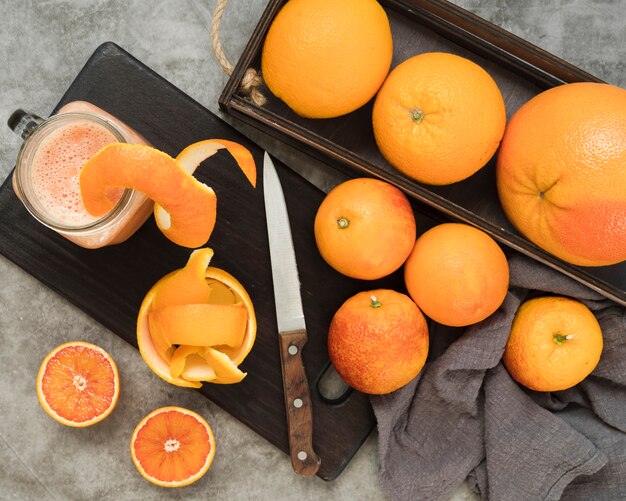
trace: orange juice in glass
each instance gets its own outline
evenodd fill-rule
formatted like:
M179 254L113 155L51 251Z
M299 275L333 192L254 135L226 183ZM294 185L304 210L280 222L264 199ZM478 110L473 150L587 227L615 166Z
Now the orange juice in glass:
M13 177L13 187L18 197L35 219L76 244L86 248L96 248L123 242L133 234L148 218L152 210L153 202L138 191L119 189L108 194L110 198L118 200L116 207L105 216L97 218L88 214L82 204L78 179L79 170L87 160L106 145L117 142L148 144L146 140L128 126L95 105L82 101L74 101L61 108L58 114L46 120L21 111L14 113L9 122L10 127L25 139L18 156Z

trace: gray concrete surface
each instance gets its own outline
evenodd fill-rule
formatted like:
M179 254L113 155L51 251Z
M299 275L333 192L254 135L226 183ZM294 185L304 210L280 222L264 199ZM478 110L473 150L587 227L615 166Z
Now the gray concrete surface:
M377 478L376 434L371 436L338 480L328 483L316 478L302 479L292 474L288 457L197 393L167 385L146 368L137 351L16 266L0 256L0 408L0 499L112 499L163 499L288 500L384 500ZM217 99L227 79L214 59L208 29L215 1L181 0L146 2L135 0L52 0L46 1L0 0L0 116L3 124L16 106L48 114L94 49L104 41L113 40L211 110L219 114ZM456 3L608 81L625 87L626 35L626 0L561 0L549 2L516 0L456 0ZM97 343L114 356L121 371L123 389L117 409L107 420L90 429L69 429L53 421L41 410L35 392L35 377L42 358L54 346L75 338ZM194 485L174 492L156 487L143 480L134 468L127 449L133 427L147 412L163 405L181 405L197 411L209 420L217 437L218 451L210 472ZM233 62L238 58L266 3L259 0L232 0L223 17L223 47ZM20 142L4 125L0 129L0 179L4 179L12 169ZM457 501L475 498L464 484L452 496Z

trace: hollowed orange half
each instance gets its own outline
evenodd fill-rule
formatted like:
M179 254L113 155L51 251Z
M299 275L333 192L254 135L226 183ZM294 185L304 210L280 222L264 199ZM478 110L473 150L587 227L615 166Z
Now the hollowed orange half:
M213 251L207 247L192 252L186 266L167 275L157 282L146 295L140 308L137 323L137 339L141 355L153 372L163 379L175 385L199 388L203 381L224 384L237 383L246 376L238 367L250 351L256 338L256 319L252 301L240 282L223 270L208 266Z

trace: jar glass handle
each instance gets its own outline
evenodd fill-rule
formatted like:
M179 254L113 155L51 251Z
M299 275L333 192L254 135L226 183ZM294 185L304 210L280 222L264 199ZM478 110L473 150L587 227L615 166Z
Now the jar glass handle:
M24 140L28 138L35 128L45 120L34 113L32 113L19 109L12 113L7 122L9 128Z

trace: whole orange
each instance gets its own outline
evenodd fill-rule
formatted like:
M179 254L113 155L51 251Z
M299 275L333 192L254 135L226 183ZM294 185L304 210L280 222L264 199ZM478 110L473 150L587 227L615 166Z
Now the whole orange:
M419 309L409 297L393 290L381 289L359 293L346 300L333 317L329 330L328 341L329 356L337 372L348 385L362 392L372 394L382 394L389 393L403 386L416 377L423 367L427 358L429 343L428 330L425 318Z
M405 264L404 276L407 289L410 295L424 313L435 321L448 326L465 326L479 322L494 313L502 303L507 293L509 282L509 269L506 257L496 242L484 232L472 226L456 223L446 223L434 227L422 234L415 243L414 248Z
M600 325L591 311L581 302L566 297L539 297L524 302L516 313L503 357L504 365L515 380L530 389L538 391L561 391L576 385L588 376L598 364L603 347L603 339Z
M319 252L327 263L341 273L353 278L371 280L386 276L400 268L412 250L416 234L416 225L414 215L408 199L399 189L384 181L367 178L357 178L345 182L335 187L325 198L318 209L314 224L315 238Z
M376 142L381 152L390 164L410 177L427 184L444 185L463 180L481 169L489 160L497 149L505 129L506 117L504 101L496 82L483 68L468 59L448 53L425 53L406 60L391 71L376 97L372 119Z
M536 96L526 103L515 113L507 127L498 156L497 167L497 183L500 200L506 214L514 226L534 243L560 258L576 265L591 266L611 265L626 259L626 90L608 84L592 83L572 83L550 89Z
M262 75L271 92L286 103L297 114L311 118L332 118L349 113L364 105L375 95L388 73L391 64L393 48L391 31L386 13L375 0L290 0L282 7L269 28L262 51Z

